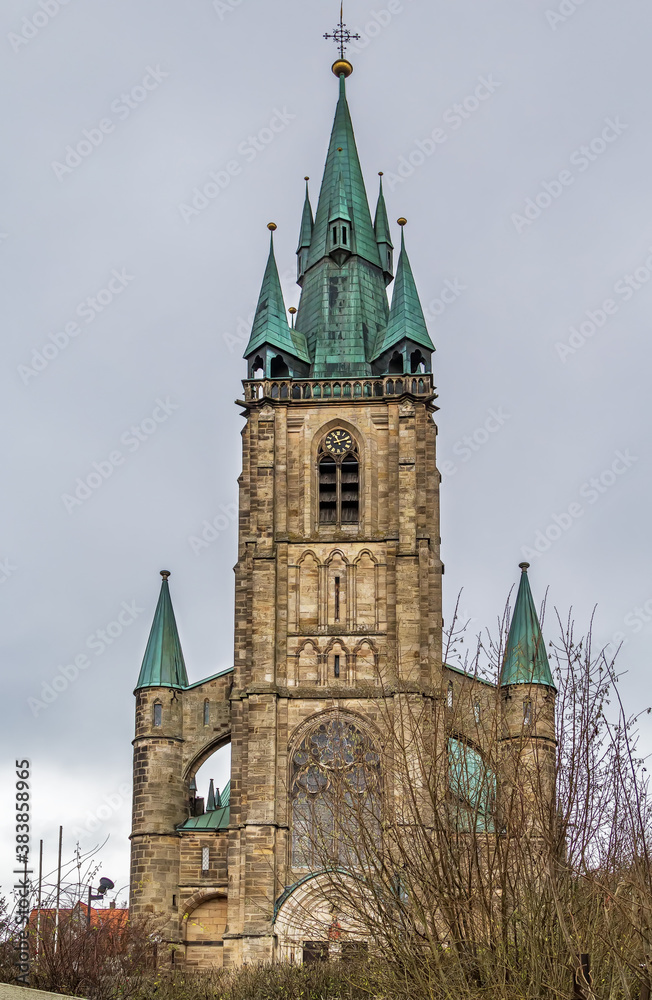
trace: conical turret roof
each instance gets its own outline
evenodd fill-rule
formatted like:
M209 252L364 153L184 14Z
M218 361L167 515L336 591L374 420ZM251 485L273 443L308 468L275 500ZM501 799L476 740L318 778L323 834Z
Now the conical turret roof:
M374 223L374 230L377 243L384 243L389 245L393 250L393 246L384 196L382 182L382 173L380 176L380 184L378 200L376 208Z
M428 351L432 353L435 349L428 332L425 319L405 246L404 233L402 229L401 238L401 248L395 281L388 324L385 330L380 332L373 358L377 357L407 337Z
M302 216L299 241L297 249L297 253L304 248L309 248L311 243L314 221L309 195L308 182L309 178L305 177L306 185L305 197Z
M266 343L303 361L310 362L304 335L297 331L291 329L288 323L274 251L273 230L270 239L270 249L250 338L244 353L245 358Z
M539 684L555 688L537 613L532 596L527 573L530 564L520 563L522 572L506 646L500 681L501 686L517 684Z
M169 590L168 579L170 574L166 571L161 572L163 578L158 602L136 689L155 687L183 688L188 686L188 679Z

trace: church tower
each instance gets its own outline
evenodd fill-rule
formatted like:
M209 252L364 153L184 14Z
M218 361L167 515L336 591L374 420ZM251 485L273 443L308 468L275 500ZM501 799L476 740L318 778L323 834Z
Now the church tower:
M453 815L472 817L477 829L497 833L510 800L523 804L522 813L509 815L531 833L554 811L554 686L524 566L499 684L442 663L442 577L432 344L406 249L405 218L399 218L400 250L394 271L394 245L381 182L373 223L345 91L352 67L342 54L332 68L340 87L324 172L314 214L307 182L297 249L298 311L286 312L275 256L273 222L265 272L245 356L242 438L233 666L190 684L169 593L167 570L137 685L130 911L154 917L172 963L190 969L342 955L364 943L355 926L346 923L332 896L332 872L347 878L343 805L356 797L370 819L372 838L386 808L399 818L415 783L412 757L403 776L390 772L388 745L400 729L417 758L442 761L435 779ZM224 789L198 789L198 772L213 754L231 744L231 781ZM483 733L499 731L501 761L487 753Z
M430 358L434 349L427 331L403 238L390 310L385 286L393 280L392 244L382 188L373 225L345 91L351 64L341 59L332 67L339 81L339 96L314 222L307 190L298 249L298 281L302 289L295 327L288 326L272 243L246 356L249 377L244 384L243 472L240 481L239 551L236 572L236 621L232 721L232 768L228 930L225 936L225 962L271 960L279 952L301 960L292 943L293 909L306 909L306 883L317 861L311 855L310 818L319 807L319 792L307 785L304 765L318 731L324 744L354 732L372 748L379 741L378 695L430 697L441 688L441 576L434 392Z

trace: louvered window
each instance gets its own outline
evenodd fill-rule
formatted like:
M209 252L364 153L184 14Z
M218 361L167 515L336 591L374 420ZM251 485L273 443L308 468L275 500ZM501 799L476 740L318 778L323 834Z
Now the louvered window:
M355 448L342 456L335 456L320 452L318 463L319 497L319 523L338 525L359 523L360 489L360 473L358 456Z

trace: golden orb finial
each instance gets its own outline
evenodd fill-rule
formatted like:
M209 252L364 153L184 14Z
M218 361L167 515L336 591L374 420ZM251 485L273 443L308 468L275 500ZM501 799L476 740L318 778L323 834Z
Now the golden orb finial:
M277 229L277 225L275 223L271 222L267 224L267 228L272 232L273 232Z
M335 76L339 78L342 74L346 79L353 73L353 66L347 59L340 58L333 63L332 70Z
M408 220L403 217L401 217L397 220L397 224L402 227L406 225Z
M290 308L289 306L288 312L292 315L296 314L297 310L297 308L293 306L291 306Z
M163 579L166 580L170 577L171 573L167 570L162 570L164 571L160 571L160 574Z

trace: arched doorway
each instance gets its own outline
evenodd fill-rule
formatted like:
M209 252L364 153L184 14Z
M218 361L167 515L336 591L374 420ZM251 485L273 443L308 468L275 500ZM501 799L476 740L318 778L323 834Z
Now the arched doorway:
M198 901L196 906L184 916L184 939L186 946L186 967L190 969L209 969L223 966L223 938L227 921L227 897L223 894L213 894Z

